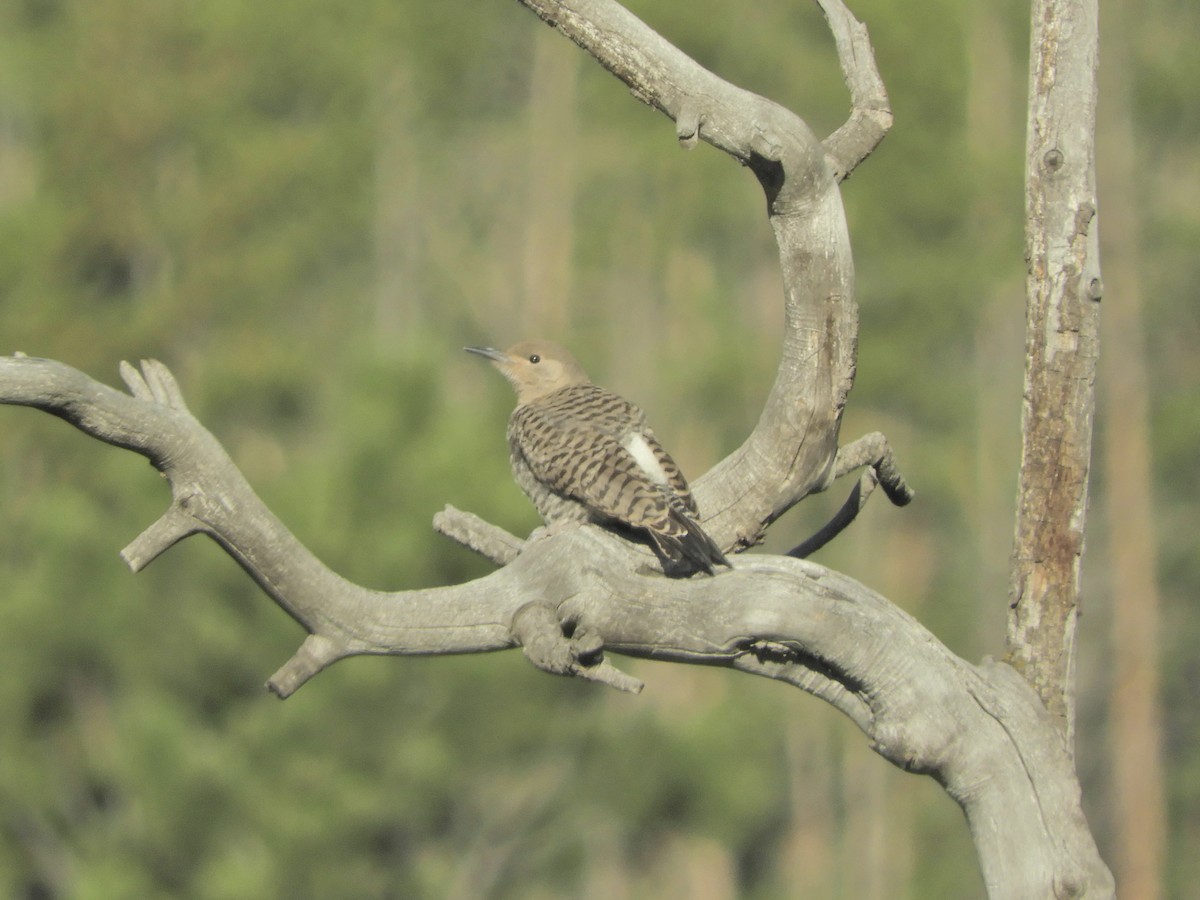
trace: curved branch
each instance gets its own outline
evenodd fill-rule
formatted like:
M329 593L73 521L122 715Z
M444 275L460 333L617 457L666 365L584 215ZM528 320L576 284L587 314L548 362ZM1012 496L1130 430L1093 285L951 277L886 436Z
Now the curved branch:
M788 556L801 559L805 559L826 545L854 521L879 483L878 477L873 469L868 469L857 482L843 505L828 523L811 536L787 552Z
M829 522L813 535L789 551L786 555L798 558L806 558L827 544L854 521L877 486L882 486L886 495L896 506L906 506L916 494L907 484L896 465L890 445L882 433L872 432L839 449L835 464L835 477L839 478L858 468L868 467L868 471L862 475L844 504Z
M778 246L784 282L785 325L780 367L757 425L744 444L693 485L709 533L721 546L745 548L758 542L767 526L803 497L826 488L831 481L841 413L854 376L857 318L850 244L835 171L827 160L828 151L801 118L770 100L730 84L702 67L612 0L520 0L526 6L580 46L629 87L635 96L675 121L677 136L686 147L702 139L754 171L766 194L768 214ZM852 17L834 1L829 13L846 73L875 71L865 34L851 30ZM856 86L868 81L856 73L852 86L856 107L872 92Z
M534 663L562 671L596 662L602 646L630 656L737 666L802 685L832 701L866 728L873 718L864 714L881 655L897 655L895 628L932 641L913 619L857 583L812 563L765 556L736 559L734 569L717 577L668 578L646 564L651 558L647 549L594 526L539 533L504 569L462 585L397 592L377 592L348 582L323 565L262 503L216 439L185 409L171 373L159 362L144 363L132 397L103 385L63 363L45 359L0 357L0 403L31 406L61 417L98 440L135 450L151 459L172 487L172 506L124 552L136 568L186 534L206 533L234 558L274 600L313 635L271 685L284 695L336 659L357 654L415 655L493 651L524 645ZM563 650L546 637L552 619L557 636L573 643L569 660L553 661ZM163 387L150 392L141 389L150 379ZM863 638L879 634L878 647Z
M215 438L185 409L171 373L161 363L147 361L135 377L130 366L121 367L134 396L114 390L57 361L26 357L0 358L0 402L36 407L64 419L95 438L145 455L169 482L173 496L169 511L124 550L126 561L137 571L180 538L201 532L215 539L288 614L325 642L320 658L327 660L365 653L457 653L504 649L517 644L508 627L513 610L499 601L488 579L465 586L390 594L355 586L327 568L265 507ZM295 663L291 677L272 681L272 688L288 694L323 667Z
M818 0L833 33L845 81L851 96L852 112L848 121L822 142L838 182L845 179L880 143L892 126L893 118L886 90L876 65L866 26L857 20L840 0Z
M340 578L317 560L263 505L215 438L186 411L173 378L161 363L144 363L139 378L124 370L135 397L106 387L60 362L27 358L0 358L0 402L35 407L63 418L100 441L131 448L150 458L170 482L173 500L168 513L125 551L136 566L186 533L210 534L310 634L296 653L268 682L272 691L284 698L332 662L356 654L414 655L492 651L522 645L535 666L636 691L642 684L604 661L602 650L650 659L725 666L792 684L827 700L857 723L879 753L904 769L933 774L961 804L970 820L992 896L1045 896L1052 886L1100 884L1104 870L1078 805L1078 788L1060 735L1028 686L1004 666L973 667L955 656L912 617L859 583L814 563L782 557L746 556L717 577L668 578L645 566L647 551L593 525L543 534L525 543L511 564L488 576L457 586L389 593L368 590Z
M59 362L0 357L0 402L33 406L63 418L95 438L146 455L171 483L169 511L124 550L130 565L139 569L184 536L203 532L217 541L310 636L268 684L284 697L336 660L355 654L407 655L482 652L522 646L533 665L635 691L641 683L617 671L603 657L603 650L651 659L725 666L791 684L827 700L857 723L880 754L905 769L932 774L963 807L972 829L991 897L1064 896L1112 888L1080 809L1077 781L1063 739L1029 687L1005 665L972 666L955 656L915 620L858 582L805 560L764 556L736 559L732 570L710 578L672 579L644 566L646 551L592 525L523 541L451 509L439 516L439 529L507 566L489 576L457 586L389 593L355 586L321 564L260 501L215 438L190 415L167 368L152 362L121 369L133 396L105 387ZM855 106L851 120L822 145L798 116L707 72L615 3L604 0L522 0L627 83L638 97L670 116L685 147L703 139L748 166L763 185L784 275L785 325L781 363L760 420L746 442L694 485L711 534L724 546L754 544L768 524L805 495L826 488L835 475L867 463L895 501L907 492L886 451L871 435L837 452L841 413L854 378L857 319L850 248L837 184L886 131L886 100L863 32L836 0L825 3Z
M911 502L915 495L900 472L891 447L885 436L879 432L871 432L840 448L835 463L835 478L839 478L848 473L865 466L870 468L889 499L895 506L904 506Z

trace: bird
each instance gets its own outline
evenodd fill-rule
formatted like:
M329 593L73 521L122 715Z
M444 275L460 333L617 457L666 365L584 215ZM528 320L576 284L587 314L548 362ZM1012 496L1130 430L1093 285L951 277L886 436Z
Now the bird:
M685 477L647 423L644 412L632 402L592 382L570 352L550 341L523 341L503 351L490 347L467 347L463 350L487 358L507 379L516 392L517 404L508 422L507 435L514 478L547 524L591 522L645 533L656 550L667 574L715 573L716 565L731 567L727 557L699 524L699 511Z

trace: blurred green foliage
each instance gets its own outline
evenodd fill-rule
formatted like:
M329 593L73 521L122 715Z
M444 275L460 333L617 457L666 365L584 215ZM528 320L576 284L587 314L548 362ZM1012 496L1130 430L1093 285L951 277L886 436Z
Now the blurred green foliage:
M487 565L430 532L430 516L449 501L523 534L537 522L509 475L503 434L510 391L459 347L541 334L573 345L597 379L641 401L688 472L702 472L751 428L772 375L779 323L777 266L757 184L711 148L679 153L669 124L517 5L313 0L271 5L234 0L9 0L0 6L0 349L58 358L111 382L120 358L160 357L177 373L192 409L228 447L264 499L317 554L350 579L383 589L449 583L485 573ZM834 712L792 690L719 671L635 663L649 689L637 699L535 673L518 654L431 660L354 659L335 666L281 705L260 688L303 636L216 547L191 540L132 578L116 552L161 513L167 494L141 459L89 441L42 415L6 408L0 444L0 895L16 897L675 897L703 874L712 896L975 897L983 890L960 813L935 785L889 769ZM1002 3L984 42L1009 68L982 68L972 3L861 1L898 120L892 135L844 187L862 303L859 379L846 416L846 437L879 428L889 433L920 502L900 512L879 500L820 559L882 590L969 659L1001 650L1021 379L1021 178L1026 7ZM1175 20L1197 18L1190 5L1155 0L1132 41L1139 126L1155 136L1145 242L1167 628L1165 659L1174 884L1188 883L1200 828L1200 723L1190 698L1199 675L1195 643L1197 497L1197 272L1196 59ZM787 3L639 2L631 8L718 74L791 107L827 134L848 107L829 36L816 8ZM1104 684L1082 683L1080 746L1090 815L1106 834L1102 712ZM841 485L778 523L766 546L784 550L808 535L843 499ZM536 103L535 58L566 101ZM981 85L1004 99L977 115ZM1092 576L1103 622L1104 575Z

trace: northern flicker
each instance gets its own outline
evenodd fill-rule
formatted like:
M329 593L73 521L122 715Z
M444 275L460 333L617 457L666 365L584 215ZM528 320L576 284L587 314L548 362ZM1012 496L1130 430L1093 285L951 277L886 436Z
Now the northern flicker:
M488 347L469 347L465 350L486 357L507 378L517 393L517 405L509 420L507 432L514 477L548 525L564 522L592 522L629 527L647 534L670 572L702 570L713 575L715 564L729 565L725 555L700 526L697 507L684 476L647 424L641 408L592 382L568 351L550 342L526 341L503 351Z

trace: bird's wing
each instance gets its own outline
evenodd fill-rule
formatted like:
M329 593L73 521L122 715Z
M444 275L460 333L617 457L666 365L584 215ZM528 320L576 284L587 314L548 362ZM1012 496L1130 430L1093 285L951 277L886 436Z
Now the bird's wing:
M550 407L533 404L519 408L509 422L510 443L519 451L535 477L556 492L581 502L598 517L648 531L660 549L673 559L685 559L711 572L714 563L726 563L725 557L697 523L690 491L681 496L674 488L672 475L682 482L677 467L653 437L634 431L632 439L618 440L610 429L596 424L595 417L584 418Z
M648 426L644 426L640 433L657 462L667 478L670 488L693 516L698 516L699 512L688 482L673 459L662 446L654 432Z
M556 410L534 405L518 408L509 423L510 441L520 452L535 477L556 492L580 501L602 516L644 527L633 520L645 518L647 512L640 508L650 499L666 513L667 501L649 477L641 470L632 454L605 430L586 420L565 415Z
M662 482L678 497L693 516L698 516L698 511L688 483L674 460L663 447L653 430L647 424L644 412L634 403L597 385L587 384L572 387L560 392L555 402L547 404L545 409L563 429L591 428L601 431L626 448L651 480Z

